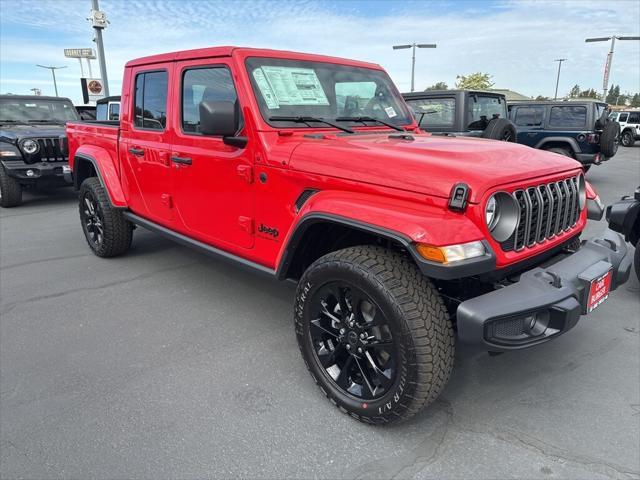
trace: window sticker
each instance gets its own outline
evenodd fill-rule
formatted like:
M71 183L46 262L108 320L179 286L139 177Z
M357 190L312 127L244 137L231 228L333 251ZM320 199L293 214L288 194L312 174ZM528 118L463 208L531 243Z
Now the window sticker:
M329 105L329 102L316 74L314 69L292 67L264 66L254 71L254 77L266 101L266 93L269 92L275 97L275 102L279 105ZM258 70L261 70L269 88L265 89L260 79L260 74L256 75Z
M390 107L385 107L384 109L387 114L388 117L391 118L398 116L393 107L389 106Z
M264 73L261 68L258 68L253 71L253 75L256 82L261 92L266 104L269 109L279 109L279 103L267 80Z

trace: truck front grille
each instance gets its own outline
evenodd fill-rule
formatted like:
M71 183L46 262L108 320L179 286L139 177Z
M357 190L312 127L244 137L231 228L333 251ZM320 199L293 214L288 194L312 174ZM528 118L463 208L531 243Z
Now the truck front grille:
M519 208L519 217L518 224L512 236L500 244L504 251L518 251L562 234L572 229L576 224L580 216L579 201L578 176L566 179L514 191L512 195Z
M64 141L59 138L40 138L36 139L40 147L39 152L41 161L50 161L48 162L62 161L66 161L66 149L64 143Z

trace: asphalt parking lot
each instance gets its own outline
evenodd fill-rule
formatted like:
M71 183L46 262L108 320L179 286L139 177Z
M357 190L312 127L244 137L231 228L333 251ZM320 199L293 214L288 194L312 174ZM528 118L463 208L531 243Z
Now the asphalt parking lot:
M25 206L0 211L0 478L190 478L199 477L292 478L640 478L640 287L635 276L594 313L582 319L575 329L552 342L530 350L495 357L458 345L454 375L439 401L407 423L382 429L363 425L338 412L318 391L300 359L292 325L293 286L276 282L249 271L178 246L144 230L136 230L132 251L122 258L104 260L91 255L80 230L75 192L60 189L49 196L39 193L25 195ZM640 185L640 147L622 148L614 159L586 175L608 204ZM605 228L604 221L588 225L587 236Z

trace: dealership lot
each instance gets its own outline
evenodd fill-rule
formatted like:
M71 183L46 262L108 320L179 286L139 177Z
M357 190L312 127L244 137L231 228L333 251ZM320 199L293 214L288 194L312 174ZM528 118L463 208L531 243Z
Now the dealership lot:
M139 228L135 233L133 248L127 256L106 260L91 255L80 230L75 192L61 189L52 195L26 194L24 207L0 211L0 474L1 478L104 477L114 478L223 477L420 478L640 478L640 288L635 276L566 336L534 349L494 357L459 345L453 378L436 404L408 422L388 428L372 428L341 415L316 389L300 358L292 326L293 287L181 247ZM615 158L587 174L607 205L640 185L640 146L621 149ZM588 225L587 236L604 228L604 221Z

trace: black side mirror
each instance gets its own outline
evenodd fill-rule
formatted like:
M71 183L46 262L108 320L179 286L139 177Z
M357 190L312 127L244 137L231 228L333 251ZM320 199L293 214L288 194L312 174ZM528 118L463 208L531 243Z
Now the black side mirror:
M200 132L204 135L209 135L222 136L224 144L231 145L240 148L244 148L247 143L247 138L242 136L236 136L239 126L239 116L234 102L222 101L204 101L199 104L200 122Z
M203 135L228 136L235 136L237 126L234 103L223 101L204 101L199 104L200 122L200 131Z

